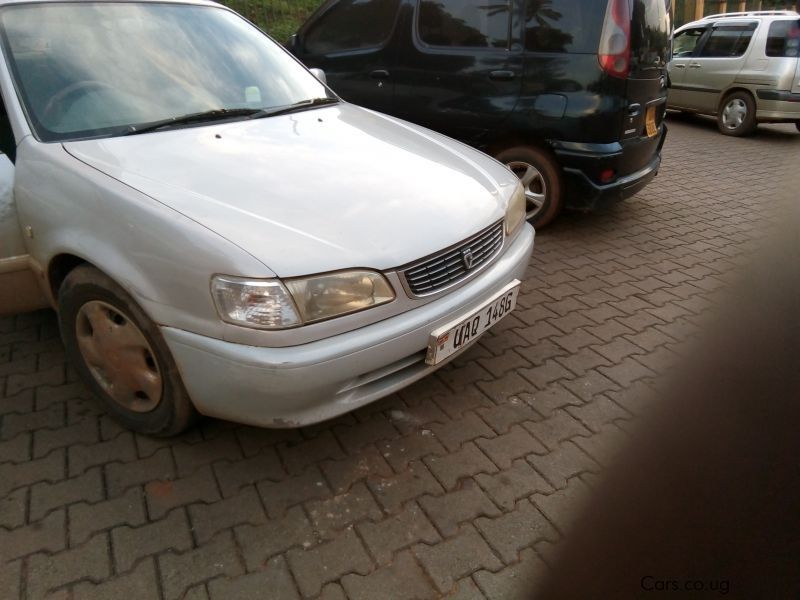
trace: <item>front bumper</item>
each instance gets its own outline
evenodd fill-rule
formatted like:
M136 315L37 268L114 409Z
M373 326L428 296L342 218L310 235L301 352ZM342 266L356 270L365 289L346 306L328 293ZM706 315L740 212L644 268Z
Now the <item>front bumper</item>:
M198 411L209 416L264 427L298 427L324 421L353 410L390 394L418 380L441 366L430 367L424 363L429 336L432 331L477 308L511 280L524 278L534 243L534 230L527 224L498 260L468 284L428 304L377 323L346 333L300 346L273 348L246 346L206 337L169 327L162 327L162 332L182 376L184 384Z

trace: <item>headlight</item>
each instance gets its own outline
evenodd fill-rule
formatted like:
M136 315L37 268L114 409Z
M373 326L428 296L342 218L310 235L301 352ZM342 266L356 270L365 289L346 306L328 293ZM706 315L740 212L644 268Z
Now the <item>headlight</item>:
M390 285L380 273L369 271L348 271L290 280L283 282L276 280L250 280L225 276L215 276L212 280L212 293L217 310L224 321L234 324L259 329L283 329L360 311L392 301L395 295Z
M526 199L523 186L519 183L511 198L507 209L505 222L506 224L506 235L512 235L526 219Z
M286 285L294 299L304 323L308 323L355 312L390 302L396 297L390 285L381 274L369 271L349 271L316 276L308 278L289 280Z

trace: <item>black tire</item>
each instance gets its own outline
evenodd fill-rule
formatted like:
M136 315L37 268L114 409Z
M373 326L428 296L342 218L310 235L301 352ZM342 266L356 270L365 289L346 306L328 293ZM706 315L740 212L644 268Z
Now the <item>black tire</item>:
M69 273L60 288L58 295L58 313L60 329L67 355L83 382L101 402L110 415L128 429L152 436L171 436L179 434L192 424L197 415L183 384L176 366L158 328L144 313L131 296L109 277L94 267L82 264ZM142 390L135 391L136 383L131 383L131 372L146 379L142 389L159 390L157 401ZM107 390L130 391L124 395L132 400L129 407L115 399ZM87 344L93 349L97 364L90 365L85 355ZM118 372L124 372L127 386L117 384L120 380ZM137 333L141 335L142 347L132 344L129 340L138 340ZM108 351L107 340L115 340L115 350ZM121 343L116 341L120 335L114 331L124 331L125 340ZM103 319L103 327L95 327Z
M796 129L797 129L799 133L800 131L800 121L799 121L795 123Z
M552 223L561 211L563 206L563 185L560 167L549 153L538 148L525 146L519 146L506 149L496 154L495 158L510 168L523 180L526 169L526 165L532 167L536 172L534 179L526 189L526 195L530 198L527 210L529 222L539 229L543 228ZM540 207L535 207L531 198L539 193L543 194L544 199Z
M739 91L730 94L724 98L720 104L717 117L717 123L719 131L725 135L739 137L750 135L754 132L757 126L756 115L756 105L752 95L747 92ZM736 113L740 113L743 109L745 112L741 119L738 119ZM729 108L734 114L730 116L728 112ZM737 121L736 127L732 125Z

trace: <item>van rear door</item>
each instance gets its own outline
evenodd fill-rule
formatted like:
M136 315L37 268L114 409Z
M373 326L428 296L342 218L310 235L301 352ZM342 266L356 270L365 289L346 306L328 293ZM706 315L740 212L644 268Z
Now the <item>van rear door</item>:
M627 108L624 116L621 137L625 151L619 174L623 176L638 171L650 163L660 147L663 134L662 123L665 115L667 95L667 64L670 57L672 25L670 7L670 0L634 0L631 17L630 42L630 63L626 86Z

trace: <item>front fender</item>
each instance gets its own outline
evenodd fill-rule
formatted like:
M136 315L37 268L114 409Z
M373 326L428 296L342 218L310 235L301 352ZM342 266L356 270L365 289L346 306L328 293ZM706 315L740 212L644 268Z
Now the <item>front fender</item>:
M262 263L237 246L212 231L159 202L91 167L68 154L60 144L42 144L29 137L20 146L18 151L15 193L20 222L23 228L30 226L33 235L26 240L29 254L45 269L55 257L64 254L73 255L92 264L107 274L129 292L156 323L220 339L236 339L241 329L222 323L217 315L210 293L210 277L216 273L254 277L275 277L273 273Z

